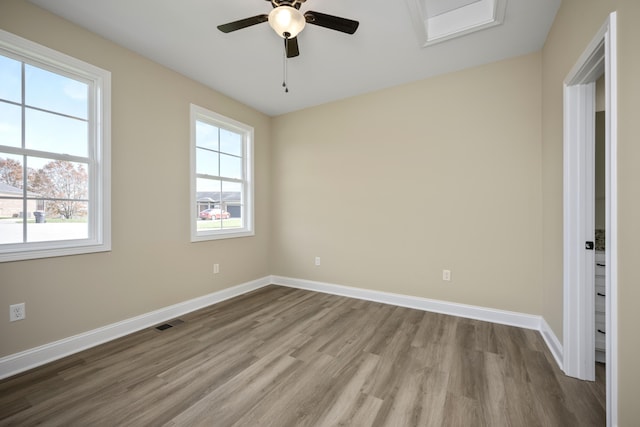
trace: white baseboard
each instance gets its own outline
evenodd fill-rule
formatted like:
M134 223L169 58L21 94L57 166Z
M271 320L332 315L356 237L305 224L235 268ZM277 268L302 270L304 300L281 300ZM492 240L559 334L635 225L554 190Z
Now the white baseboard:
M562 369L562 346L544 319L540 316L430 299L314 281L277 276L268 276L157 310L25 351L0 358L0 380L33 368L132 333L178 317L185 314L272 284L371 301L485 321L536 330L540 332L558 364Z
M533 315L437 300L358 288L300 279L278 276L271 276L271 283L279 285L344 296L427 311L451 315L539 331L561 370L562 368L562 345L542 316Z
M546 344L553 356L559 368L563 371L563 347L561 343L555 334L547 323L544 318L541 318L541 325L540 332Z
M540 330L542 318L539 316L488 308L405 295L319 282L278 276L271 276L272 283L285 286L344 296L410 308L468 318L529 329Z
M175 318L185 314L263 287L270 284L270 276L259 279L176 304L138 316L89 331L57 341L4 357L0 359L0 379L6 378L19 373L98 345Z

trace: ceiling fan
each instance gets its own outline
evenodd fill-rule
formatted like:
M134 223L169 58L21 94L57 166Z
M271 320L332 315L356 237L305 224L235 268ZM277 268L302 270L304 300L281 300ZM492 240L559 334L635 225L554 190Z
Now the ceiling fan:
M263 14L220 25L216 28L225 33L228 33L261 23L268 21L270 25L279 36L285 39L285 49L287 58L295 57L299 55L299 50L297 36L302 30L307 23L350 34L354 34L359 26L359 22L357 21L312 11L308 11L303 14L299 10L301 6L306 0L265 0L271 2L273 9L269 14Z

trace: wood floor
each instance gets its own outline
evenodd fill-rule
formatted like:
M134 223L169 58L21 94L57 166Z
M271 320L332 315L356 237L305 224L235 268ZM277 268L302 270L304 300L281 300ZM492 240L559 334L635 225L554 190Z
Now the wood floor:
M604 367L598 367L598 382L583 382L564 376L556 366L540 335L535 331L283 287L270 286L182 317L174 326L163 331L148 329L69 357L0 382L0 425L26 426L394 426L605 426Z

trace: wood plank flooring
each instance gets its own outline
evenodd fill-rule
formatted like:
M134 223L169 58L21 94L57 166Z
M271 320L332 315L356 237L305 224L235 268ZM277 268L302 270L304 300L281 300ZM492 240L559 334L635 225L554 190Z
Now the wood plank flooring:
M184 322L162 331L151 328L94 348L0 382L0 425L8 426L356 426L605 426L604 367L597 368L598 382L582 382L562 375L538 332L518 328L278 286L270 286L181 317Z

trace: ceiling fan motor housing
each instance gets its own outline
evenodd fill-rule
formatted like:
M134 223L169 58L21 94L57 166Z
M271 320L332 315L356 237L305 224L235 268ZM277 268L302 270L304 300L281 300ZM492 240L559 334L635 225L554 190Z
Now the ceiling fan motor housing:
M297 9L291 6L286 5L282 5L275 8L269 13L268 20L270 25L279 36L287 39L296 37L304 28L306 21L304 15Z

